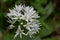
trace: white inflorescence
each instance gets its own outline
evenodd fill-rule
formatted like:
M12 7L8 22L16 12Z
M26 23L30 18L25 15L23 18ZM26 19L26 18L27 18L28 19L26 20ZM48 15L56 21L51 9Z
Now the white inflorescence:
M14 29L12 28L18 27L18 28L14 37L14 38L18 35L20 35L20 38L22 38L22 35L27 35L25 36L29 35L31 37L33 36L31 35L37 34L35 33L39 32L40 27L39 29L40 25L40 22L39 24L37 18L41 17L37 15L39 14L33 9L35 8L31 7L27 6L28 7L20 5L15 5L15 8L11 9L13 10L9 9L10 12L6 14L8 15L6 16L10 17L8 18L8 22L12 24L10 26L9 24L9 29ZM16 26L13 24L17 23L18 21L18 25ZM24 20L24 21L23 22L23 20ZM25 33L25 31L26 31L26 32Z

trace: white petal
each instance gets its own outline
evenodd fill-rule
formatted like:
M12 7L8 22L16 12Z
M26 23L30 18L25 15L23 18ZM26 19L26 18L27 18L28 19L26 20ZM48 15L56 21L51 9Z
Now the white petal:
M20 38L22 38L22 34L20 34Z
M14 37L14 39L20 34L18 33L16 33Z
M26 27L27 30L31 31L30 27Z

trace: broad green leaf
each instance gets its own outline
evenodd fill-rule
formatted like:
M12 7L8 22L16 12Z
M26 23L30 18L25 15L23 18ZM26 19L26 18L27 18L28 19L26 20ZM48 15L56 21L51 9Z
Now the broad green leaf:
M45 22L41 21L40 22L42 26L41 27L40 33L36 36L44 37L49 35L55 30L53 28L51 19L47 19Z
M47 19L52 13L54 9L54 4L52 4L51 2L46 6L45 10L46 10L44 15L42 15L40 19L43 21Z
M45 25L41 28L40 33L39 32L40 37L44 37L50 35L53 31L52 27L45 23L42 24Z
M46 12L45 19L49 17L53 11L54 10L54 6L55 6L51 1L46 7Z

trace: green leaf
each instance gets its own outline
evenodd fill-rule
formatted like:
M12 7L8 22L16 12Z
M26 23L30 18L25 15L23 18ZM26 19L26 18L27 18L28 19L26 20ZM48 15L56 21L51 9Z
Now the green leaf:
M40 19L43 21L45 21L52 13L54 9L54 4L50 2L46 7L45 10L46 10L44 15L42 15Z
M52 21L50 20L53 20L49 18L49 20L48 18L45 22L41 21L40 22L42 26L41 25L41 29L39 35L40 37L44 37L49 35L54 31L52 23ZM38 36L38 35L37 34L37 36Z
M55 6L51 1L46 7L46 12L47 10L46 14L45 19L50 16L54 9L54 5Z
M40 37L44 37L50 35L53 31L52 27L45 23L43 23L43 27L41 28L40 33L39 32Z

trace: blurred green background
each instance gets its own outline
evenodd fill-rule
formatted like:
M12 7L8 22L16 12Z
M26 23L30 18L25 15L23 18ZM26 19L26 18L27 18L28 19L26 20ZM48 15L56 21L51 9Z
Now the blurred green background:
M60 0L0 0L0 40L13 40L14 34L13 35L13 30L9 30L7 29L9 25L10 24L6 21L7 19L6 15L9 11L9 7L11 10L15 5L16 3L17 5L22 4L20 3L27 5L25 6L30 6L34 7L37 12L40 12L38 13L41 17L39 19L40 22L42 26L41 25L41 29L40 32L35 35L34 38L31 38L27 36L25 37L24 35L22 39L19 38L19 36L14 40L60 40Z

